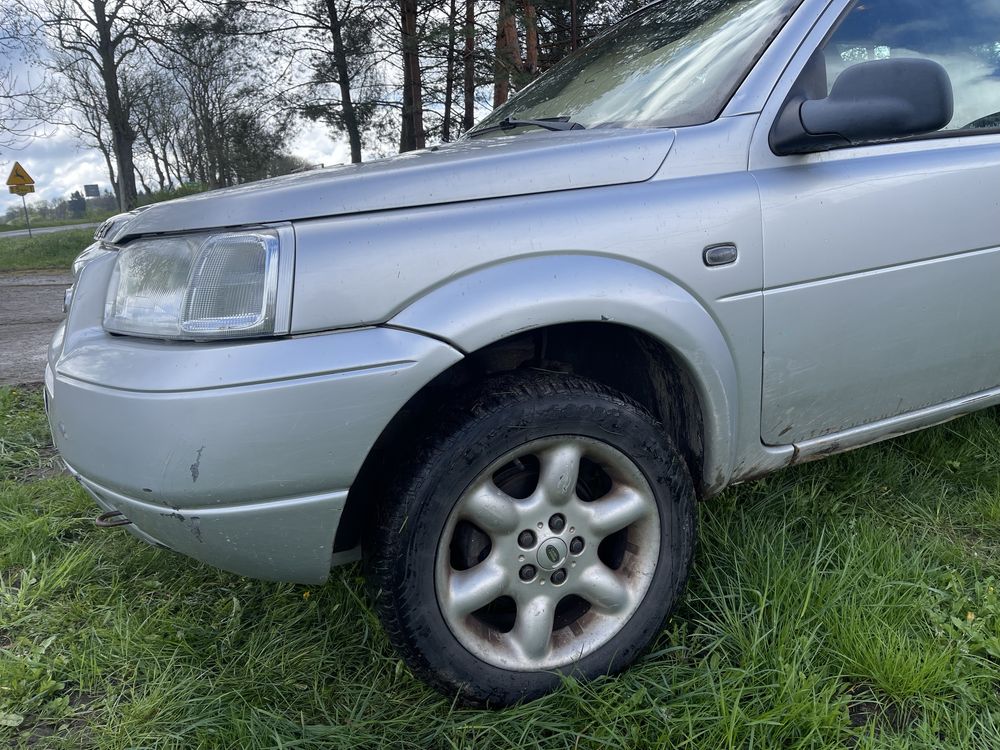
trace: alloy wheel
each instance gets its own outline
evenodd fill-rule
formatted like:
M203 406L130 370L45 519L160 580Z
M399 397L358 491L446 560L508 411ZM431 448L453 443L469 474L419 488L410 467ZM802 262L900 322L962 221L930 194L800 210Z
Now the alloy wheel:
M609 642L629 620L644 598L658 563L661 542L659 516L653 489L639 468L622 452L604 442L583 436L561 435L532 441L495 461L472 482L453 507L437 550L435 586L439 607L451 632L468 651L489 664L514 671L536 671L561 667L577 661Z

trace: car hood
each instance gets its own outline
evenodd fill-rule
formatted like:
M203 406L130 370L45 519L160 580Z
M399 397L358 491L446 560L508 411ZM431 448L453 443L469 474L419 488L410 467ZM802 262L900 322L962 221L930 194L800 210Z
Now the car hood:
M506 137L481 137L372 162L316 170L205 193L150 206L112 229L106 239L115 241L146 234L199 230L325 217L363 212L640 182L654 176L674 142L674 131L661 129L540 132Z

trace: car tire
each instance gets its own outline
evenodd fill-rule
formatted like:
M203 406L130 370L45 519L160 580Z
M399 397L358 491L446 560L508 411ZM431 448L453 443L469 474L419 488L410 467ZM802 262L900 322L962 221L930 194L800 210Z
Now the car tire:
M584 680L618 672L630 665L658 633L677 602L690 570L695 540L696 498L687 466L660 424L639 404L613 389L580 377L532 371L521 371L492 378L461 394L430 424L410 457L393 476L363 537L363 564L371 597L390 641L414 674L439 690L469 705L503 706L540 697L556 688L565 674Z

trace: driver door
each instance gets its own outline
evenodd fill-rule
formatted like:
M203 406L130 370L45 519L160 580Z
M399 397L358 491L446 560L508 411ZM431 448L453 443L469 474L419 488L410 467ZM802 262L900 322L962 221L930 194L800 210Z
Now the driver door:
M827 88L849 65L890 57L927 57L944 65L955 90L955 118L944 131L917 139L803 155L777 156L765 144L776 111L774 101L765 110L751 156L751 169L759 184L762 199L765 261L762 440L771 446L806 442L1000 387L1000 3L977 0L867 0L851 4L812 60L825 66ZM801 60L808 58L813 47L803 50Z

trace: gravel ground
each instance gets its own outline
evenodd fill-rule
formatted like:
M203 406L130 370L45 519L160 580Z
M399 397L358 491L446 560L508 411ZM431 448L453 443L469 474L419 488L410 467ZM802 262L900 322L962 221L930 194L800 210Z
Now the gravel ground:
M41 382L44 374L46 348L54 330L63 317L62 308L64 291L72 282L71 274L64 272L40 271L0 273L0 385Z

